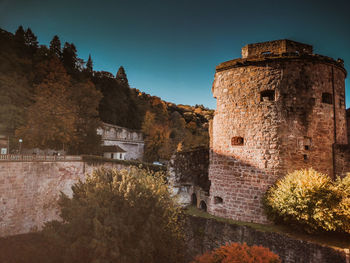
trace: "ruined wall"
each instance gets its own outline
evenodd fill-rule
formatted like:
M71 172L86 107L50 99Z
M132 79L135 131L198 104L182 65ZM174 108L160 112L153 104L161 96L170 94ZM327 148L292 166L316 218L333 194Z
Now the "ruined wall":
M93 169L103 165L104 167L109 168L114 167L118 169L125 167L123 164L107 163L98 165L88 164L82 161L17 161L0 161L0 236L5 236L26 233L36 229L40 229L44 222L59 218L59 213L57 203L60 191L71 196L71 186L80 180L84 180L84 173L91 173Z
M344 81L346 73L340 64L331 59L312 55L290 56L265 57L260 59L246 60L239 59L223 63L218 66L213 85L213 94L217 101L217 108L213 121L209 175L211 183L209 212L215 215L245 221L250 221L263 223L268 221L264 215L261 200L268 187L274 183L276 179L295 169L312 167L333 177L334 143L347 144L347 137L344 100L345 92Z
M216 221L215 219L209 219L198 217L188 216L186 223L186 243L188 248L187 253L187 262L191 261L195 255L199 255L225 244L225 243L236 242L242 243L245 242L249 245L261 245L268 248L280 256L284 263L348 263L350 259L349 249L343 250L338 250L330 247L324 246L309 242L295 239L278 233L270 232L264 232L256 230L250 227Z
M168 167L168 176L169 186L171 190L178 198L178 202L182 205L189 205L192 201L192 194L196 195L196 204L198 207L202 200L207 204L210 185L208 178L209 154L209 149L204 147L199 147L194 149L175 153L169 162Z

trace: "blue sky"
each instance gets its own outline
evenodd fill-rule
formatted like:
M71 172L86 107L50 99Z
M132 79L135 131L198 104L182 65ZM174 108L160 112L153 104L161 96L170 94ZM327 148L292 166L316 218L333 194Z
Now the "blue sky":
M120 65L124 65L131 86L171 102L186 104L202 104L215 109L216 103L211 94L211 89L216 64L239 57L242 46L251 43L286 38L314 45L314 52L336 58L344 58L346 68L350 70L350 16L349 12L350 2L345 0L321 1L306 0L302 1L267 0L235 1L212 0L162 1L132 1L96 1L64 0L58 1L0 0L0 27L13 33L19 25L31 28L42 44L48 44L55 34L59 35L62 42L72 42L77 46L79 57L86 59L90 53L94 63L94 69L109 71L115 74ZM347 108L350 104L350 83L347 78L346 82Z

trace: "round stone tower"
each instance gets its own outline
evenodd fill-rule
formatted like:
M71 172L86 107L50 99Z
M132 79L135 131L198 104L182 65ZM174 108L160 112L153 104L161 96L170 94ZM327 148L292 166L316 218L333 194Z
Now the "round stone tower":
M209 173L211 184L208 211L212 214L237 220L263 223L268 221L264 215L261 200L268 187L289 171L311 167L332 177L336 174L335 147L339 144L347 144L347 134L345 108L345 82L346 72L341 59L335 60L328 57L313 54L312 46L288 40L279 40L269 42L250 44L242 48L242 57L217 65L212 91L218 103L211 129L211 147Z

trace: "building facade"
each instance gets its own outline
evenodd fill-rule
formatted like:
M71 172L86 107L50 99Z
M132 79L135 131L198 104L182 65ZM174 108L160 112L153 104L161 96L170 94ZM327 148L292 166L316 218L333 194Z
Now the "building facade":
M346 153L348 141L345 107L345 78L347 74L342 61L314 54L312 46L288 40L280 40L248 45L242 48L242 57L217 65L212 91L217 101L217 107L211 128L211 142L209 176L211 183L208 210L212 214L237 220L264 223L268 221L264 215L261 200L267 189L280 177L293 170L312 167L334 178L336 174L345 173L347 168L337 166L337 156L343 154L344 163L348 163Z
M97 132L102 138L102 148L105 157L111 158L111 154L113 154L113 159L119 159L121 153L122 159L127 160L142 160L144 151L144 143L143 136L142 132L114 125L103 123L103 128L98 128ZM111 151L111 147L105 147L107 146L118 146L117 151Z

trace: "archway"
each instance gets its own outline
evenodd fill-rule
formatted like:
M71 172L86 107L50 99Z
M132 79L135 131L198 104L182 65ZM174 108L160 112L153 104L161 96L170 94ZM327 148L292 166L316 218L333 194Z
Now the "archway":
M199 208L204 211L206 212L207 211L207 207L206 203L202 200L200 203Z

